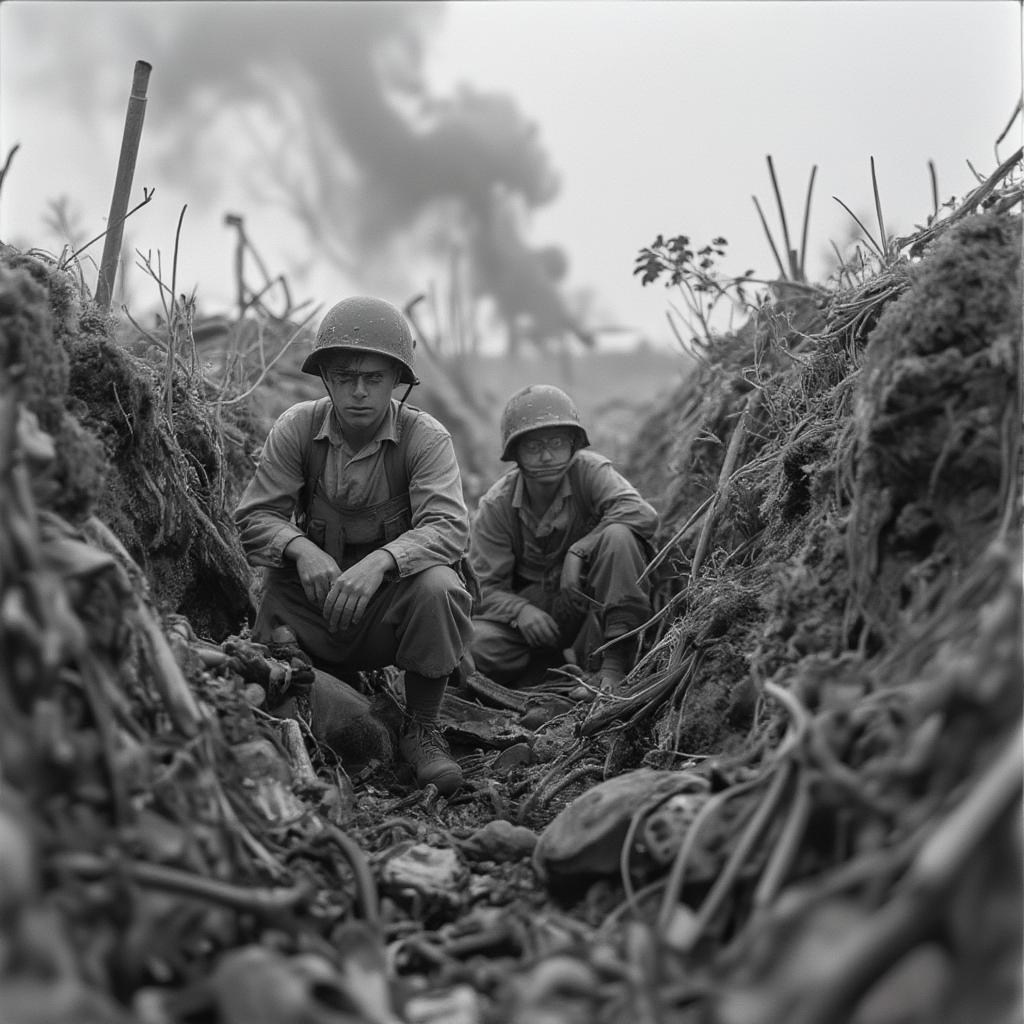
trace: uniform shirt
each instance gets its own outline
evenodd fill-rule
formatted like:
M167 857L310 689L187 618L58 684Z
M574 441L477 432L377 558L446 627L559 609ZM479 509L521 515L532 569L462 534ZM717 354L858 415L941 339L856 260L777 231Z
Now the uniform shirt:
M315 401L300 402L284 412L270 430L256 472L244 493L234 516L250 564L271 567L284 565L284 549L295 538L304 535L292 518L304 483L303 452L312 436L330 441L320 485L322 495L337 506L366 507L391 498L383 455L385 445L398 444L398 416L403 415L412 520L409 531L381 546L394 557L400 578L431 567L456 563L465 552L468 536L468 515L463 496L461 478L450 434L439 421L423 411L413 415L399 412L399 402L393 400L378 430L367 444L354 453L344 444L341 430L329 405L319 425L313 423Z
M627 524L640 539L652 542L658 519L657 512L615 468L607 458L587 449L576 452L547 510L539 517L529 508L523 476L517 466L498 479L481 499L471 529L470 560L481 587L481 604L476 616L493 621L514 622L528 601L516 593L529 584L541 582L554 587L569 547L585 559L608 523Z

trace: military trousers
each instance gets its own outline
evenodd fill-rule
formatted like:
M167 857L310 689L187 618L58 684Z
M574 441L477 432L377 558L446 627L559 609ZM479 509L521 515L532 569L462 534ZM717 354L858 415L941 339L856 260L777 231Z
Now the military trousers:
M458 574L448 566L433 566L413 575L382 584L358 622L346 630L331 630L320 609L307 599L294 567L290 564L267 572L266 585L253 628L255 641L268 643L275 627L288 625L295 633L299 645L321 669L334 674L393 666L431 678L447 677L461 661L471 635L471 598Z
M591 652L607 640L634 629L650 617L650 590L646 583L637 583L646 566L649 554L643 542L627 526L609 523L602 532L588 559L581 584L582 596L568 594L540 583L531 583L516 592L552 616L560 628L559 647L532 647L513 624L480 618L473 618L473 637L470 648L476 669L498 682L514 683L538 665L556 665L562 663L562 649L571 648L578 664L589 668Z

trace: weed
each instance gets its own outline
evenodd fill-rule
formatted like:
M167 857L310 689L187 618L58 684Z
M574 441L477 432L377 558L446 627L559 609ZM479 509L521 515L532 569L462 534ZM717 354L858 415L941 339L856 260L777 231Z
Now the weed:
M634 275L640 277L642 286L651 284L667 276L666 287L678 288L689 315L685 318L693 332L690 342L692 349L687 348L670 316L669 321L685 351L700 358L712 341L714 334L711 322L715 310L724 302L729 304L731 313L753 309L757 304L757 292L749 289L755 282L753 268L736 278L721 275L716 260L725 256L726 238L719 236L699 249L692 248L690 237L683 235L667 238L659 234L649 246L641 249L635 261Z

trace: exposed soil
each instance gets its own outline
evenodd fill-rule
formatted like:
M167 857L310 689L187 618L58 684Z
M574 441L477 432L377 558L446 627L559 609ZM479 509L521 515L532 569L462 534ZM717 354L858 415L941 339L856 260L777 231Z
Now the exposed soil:
M228 403L200 369L177 365L168 413L163 352L97 311L74 274L40 257L5 249L0 256L0 909L0 1021L165 1024L424 1021L788 1024L1007 1024L1021 1017L1021 459L1019 391L1022 227L1006 185L961 209L855 287L827 290L786 286L739 331L708 348L705 361L642 426L622 467L662 512L656 613L642 636L642 656L621 695L572 706L551 688L501 698L463 690L446 700L444 723L468 785L449 801L415 789L387 738L398 722L401 676L388 670L355 679L382 733L367 732L359 757L342 756L265 712L267 697L305 671L289 652L260 650L245 639L251 579L230 519L267 425L269 404Z

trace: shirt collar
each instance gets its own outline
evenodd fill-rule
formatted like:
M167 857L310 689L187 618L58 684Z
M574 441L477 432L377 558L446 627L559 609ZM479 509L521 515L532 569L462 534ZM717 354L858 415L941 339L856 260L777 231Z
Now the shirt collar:
M396 400L392 399L382 421L374 435L365 447L376 446L379 442L390 440L398 444L398 404ZM326 439L335 447L342 445L344 440L340 426L333 414L333 406L328 402L315 437L316 441Z

